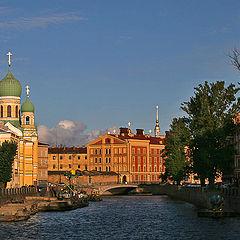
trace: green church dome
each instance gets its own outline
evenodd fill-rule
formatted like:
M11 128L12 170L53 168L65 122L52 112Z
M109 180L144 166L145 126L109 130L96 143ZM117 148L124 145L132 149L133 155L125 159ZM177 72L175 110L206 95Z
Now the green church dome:
M34 112L34 106L30 101L28 96L26 100L22 105L21 108L21 112Z
M12 96L21 97L22 88L20 83L12 74L9 67L9 71L8 73L0 82L0 97L5 96Z

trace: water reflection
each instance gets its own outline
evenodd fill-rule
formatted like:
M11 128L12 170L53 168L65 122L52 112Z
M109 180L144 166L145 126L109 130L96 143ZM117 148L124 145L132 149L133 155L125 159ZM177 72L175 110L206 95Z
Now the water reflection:
M174 201L166 197L160 196L115 196L113 197L105 197L102 202L91 202L88 208L77 209L72 211L60 212L38 213L28 220L23 222L11 223L0 223L0 239L82 239L192 239L240 239L240 218L209 219L197 217L196 208L190 204L178 201Z

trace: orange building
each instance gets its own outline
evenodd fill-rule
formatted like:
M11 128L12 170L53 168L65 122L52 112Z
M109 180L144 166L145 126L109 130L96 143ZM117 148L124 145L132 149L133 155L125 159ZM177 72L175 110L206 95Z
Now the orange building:
M48 149L48 171L50 172L54 172L58 171L59 173L74 170L79 170L83 171L88 169L87 160L87 148L83 146L84 147L57 147L53 146Z
M38 146L38 186L47 186L48 178L48 144L40 143L39 141Z
M164 169L162 155L162 151L164 148L164 136L159 135L159 137L153 137L149 135L145 135L143 129L137 129L136 135L132 134L131 130L127 128L120 128L120 134L107 134L87 144L87 154L89 170L104 171L108 172L112 171L117 173L119 177L118 182L134 182L138 183L143 182L160 182L159 176L164 173Z

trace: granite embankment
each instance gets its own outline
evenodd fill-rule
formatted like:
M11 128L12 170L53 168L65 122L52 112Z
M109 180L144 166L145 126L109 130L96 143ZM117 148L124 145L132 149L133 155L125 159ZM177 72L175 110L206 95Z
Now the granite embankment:
M232 188L217 190L208 190L207 188L189 187L185 187L173 185L166 185L152 184L150 185L143 185L144 190L150 192L155 195L167 195L172 198L175 199L185 201L193 204L200 208L211 208L210 199L212 195L216 194L220 194L224 199L224 210L227 211L233 211L239 214L240 214L240 188Z
M88 206L88 200L84 198L73 198L70 200L59 200L55 197L50 197L54 194L51 192L46 192L44 197L40 195L35 187L30 187L26 188L20 188L4 189L0 189L0 221L19 221L28 219L32 215L38 212L43 211L63 211L75 209L81 207Z

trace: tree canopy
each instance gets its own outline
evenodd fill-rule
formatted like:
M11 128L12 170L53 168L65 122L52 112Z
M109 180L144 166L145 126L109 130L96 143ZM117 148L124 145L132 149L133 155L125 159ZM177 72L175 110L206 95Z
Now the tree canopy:
M5 186L7 182L11 181L12 177L12 167L16 153L17 149L17 144L13 142L10 142L4 141L0 147L0 183L3 183Z

